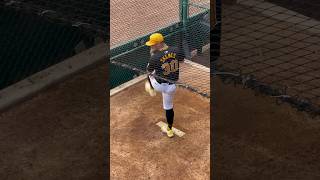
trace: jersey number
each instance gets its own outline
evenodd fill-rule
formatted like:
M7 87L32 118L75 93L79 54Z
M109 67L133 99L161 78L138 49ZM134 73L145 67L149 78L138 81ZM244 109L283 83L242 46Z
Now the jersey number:
M162 69L164 70L163 74L165 75L169 75L171 73L176 72L179 68L178 60L172 60L172 61L168 63L169 62L162 64Z

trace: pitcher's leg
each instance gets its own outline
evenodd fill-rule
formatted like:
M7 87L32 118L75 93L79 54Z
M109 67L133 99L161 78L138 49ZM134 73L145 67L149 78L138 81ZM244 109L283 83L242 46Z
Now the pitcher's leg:
M168 126L171 130L173 123L174 118L173 103L173 99L174 93L170 94L164 93L162 93L163 99L163 107L166 112L166 117L168 125Z
M163 92L164 91L164 87L156 81L154 77L152 76L148 76L149 79L151 83L151 85L155 90L159 92Z
M170 110L166 110L166 116L169 130L170 128L171 130L173 123L174 117L174 113L173 109L168 109Z
M163 92L162 94L163 102L163 108L164 110L168 110L173 109L173 98L174 94L168 94Z

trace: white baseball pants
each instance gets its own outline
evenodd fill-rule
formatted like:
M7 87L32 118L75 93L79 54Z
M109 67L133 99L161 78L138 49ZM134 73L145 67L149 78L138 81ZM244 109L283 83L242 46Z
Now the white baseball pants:
M176 89L176 85L175 84L161 83L161 84L157 82L155 78L153 76L149 76L152 87L157 91L162 93L163 101L163 106L164 110L169 110L173 108L173 97L175 93Z

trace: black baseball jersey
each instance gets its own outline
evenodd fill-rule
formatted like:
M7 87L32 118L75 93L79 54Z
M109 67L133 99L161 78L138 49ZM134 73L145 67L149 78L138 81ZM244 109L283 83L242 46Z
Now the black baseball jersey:
M168 82L162 79L162 78L167 79L171 81L178 81L179 77L179 61L183 61L184 57L183 53L176 48L174 47L167 47L167 48L160 51L156 51L151 57L148 65L147 68L148 71L151 72L155 71L156 79L159 83L165 83ZM157 78L157 76L161 77L161 78Z

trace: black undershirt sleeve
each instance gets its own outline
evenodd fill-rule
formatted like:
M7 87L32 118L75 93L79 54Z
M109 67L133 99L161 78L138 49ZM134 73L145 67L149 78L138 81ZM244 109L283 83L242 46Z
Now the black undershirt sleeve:
M149 61L149 62L147 66L147 71L151 73L154 69L155 71L155 64L154 57L152 56Z

